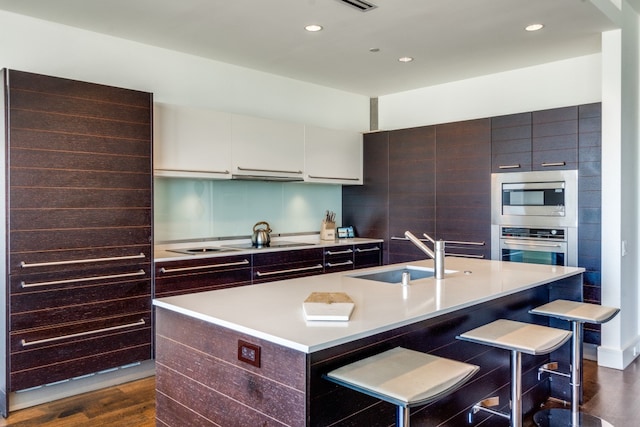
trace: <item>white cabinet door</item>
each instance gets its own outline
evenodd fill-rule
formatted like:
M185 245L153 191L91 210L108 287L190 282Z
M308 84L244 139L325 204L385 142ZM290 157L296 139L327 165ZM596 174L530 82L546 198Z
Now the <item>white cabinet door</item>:
M239 115L232 115L232 138L233 142L232 155L233 171L234 176L265 177L269 179L303 180L304 160L304 125Z
M357 132L335 130L311 126L305 126L305 181L309 182L343 184L362 184L363 169L362 164L362 134Z
M217 179L231 179L231 114L210 110L191 108L167 104L154 103L154 176L184 177L197 177Z

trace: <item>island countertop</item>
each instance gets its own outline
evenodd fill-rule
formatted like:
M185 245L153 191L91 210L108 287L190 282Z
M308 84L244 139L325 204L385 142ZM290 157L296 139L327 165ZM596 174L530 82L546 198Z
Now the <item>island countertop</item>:
M427 260L299 278L227 289L155 299L153 303L157 306L306 353L311 353L455 311L521 291L582 273L585 269L578 267L567 267L447 257L445 265L447 272L443 280L429 278L414 280L407 286L375 281L356 277L367 273L397 269L407 266L422 268L433 268L433 260ZM301 304L313 292L346 292L356 304L349 321L306 321Z

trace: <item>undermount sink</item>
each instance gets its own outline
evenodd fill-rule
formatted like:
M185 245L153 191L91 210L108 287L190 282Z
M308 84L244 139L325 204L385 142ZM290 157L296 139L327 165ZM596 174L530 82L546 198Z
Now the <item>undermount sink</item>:
M411 267L412 266L406 266L398 269L369 273L350 275L351 277L389 283L402 283L402 276L403 272L409 272L410 276L410 280L415 280L427 278L434 276L434 271L431 269Z
M195 248L173 249L167 251L178 253L187 254L206 254L233 251L237 250L232 248L214 247L199 247Z

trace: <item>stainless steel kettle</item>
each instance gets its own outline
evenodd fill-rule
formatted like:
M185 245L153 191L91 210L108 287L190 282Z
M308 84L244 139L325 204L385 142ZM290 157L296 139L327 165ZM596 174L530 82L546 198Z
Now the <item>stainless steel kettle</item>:
M255 224L253 228L253 233L251 239L252 245L257 247L266 246L270 244L270 232L272 231L268 223L264 221ZM267 228L258 228L261 226L265 226Z

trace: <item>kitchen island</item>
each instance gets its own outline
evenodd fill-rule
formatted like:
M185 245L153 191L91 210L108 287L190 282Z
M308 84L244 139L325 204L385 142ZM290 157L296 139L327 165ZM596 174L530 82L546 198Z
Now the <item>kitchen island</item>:
M315 426L336 424L361 425L391 425L394 418L393 406L342 388L323 380L320 375L337 367L399 345L480 365L481 369L474 379L459 391L441 401L412 411L412 419L428 420L432 424L461 425L466 422L466 410L476 401L493 394L500 395L502 407L508 405L509 381L509 353L455 340L457 334L500 318L547 324L549 320L527 314L530 308L557 298L581 300L582 268L549 266L456 258L447 258L445 279L438 281L433 278L418 279L405 286L356 277L368 273L395 269L408 264L372 268L171 297L154 300L157 321L156 334L157 415L159 425L268 425ZM346 292L356 304L349 322L305 321L301 304L311 292ZM545 378L537 382L537 369L548 357L525 357L523 363L525 412L535 407L551 394L564 399L567 387L554 379L554 391ZM420 269L432 268L432 260L407 263ZM561 357L568 357L568 347L559 350Z

